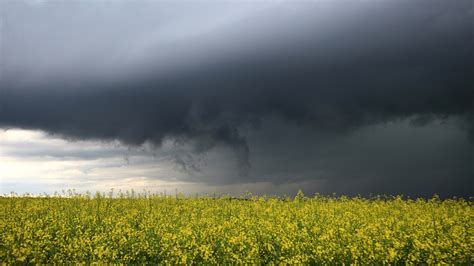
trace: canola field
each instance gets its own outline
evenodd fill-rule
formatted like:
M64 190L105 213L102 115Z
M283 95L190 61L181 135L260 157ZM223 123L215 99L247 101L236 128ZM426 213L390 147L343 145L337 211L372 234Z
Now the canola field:
M77 262L195 264L331 264L354 263L358 264L379 263L387 264L402 263L427 263L472 264L474 252L474 210L472 200L454 199L441 200L437 198L411 200L398 197L372 199L322 196L306 197L300 193L294 198L250 197L235 198L227 197L190 197L141 194L121 194L113 197L98 193L94 196L73 194L66 197L28 197L10 196L0 198L1 218L0 263L68 263Z

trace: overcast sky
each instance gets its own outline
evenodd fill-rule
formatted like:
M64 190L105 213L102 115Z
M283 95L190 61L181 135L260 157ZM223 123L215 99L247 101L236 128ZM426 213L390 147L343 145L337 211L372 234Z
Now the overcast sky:
M0 192L53 192L74 187L79 190L144 189L158 192L179 190L188 193L225 193L294 194L300 187L305 193L372 194L402 194L412 196L473 196L474 184L474 10L472 0L353 0L263 1L198 0L194 1L126 0L67 1L63 0L0 0Z

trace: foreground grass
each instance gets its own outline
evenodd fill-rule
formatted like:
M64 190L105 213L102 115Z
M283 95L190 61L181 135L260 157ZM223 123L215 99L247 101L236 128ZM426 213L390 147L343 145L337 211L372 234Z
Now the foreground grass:
M474 210L472 201L459 200L404 200L399 197L388 199L379 199L319 197L307 198L300 195L293 199L282 199L258 197L243 199L201 197L197 198L155 196L151 195L124 195L114 198L98 194L94 197L87 195L74 195L68 198L52 197L41 198L23 197L0 197L1 221L0 261L9 263L18 262L48 263L92 262L133 263L145 262L190 263L345 263L461 263L472 264L474 251Z

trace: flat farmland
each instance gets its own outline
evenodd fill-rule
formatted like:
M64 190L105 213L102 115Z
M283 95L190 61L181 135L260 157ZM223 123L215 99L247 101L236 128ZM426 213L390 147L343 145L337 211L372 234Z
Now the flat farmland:
M332 197L320 196L309 197L299 194L295 198L256 197L194 197L141 194L124 194L109 196L99 193L95 195L74 195L66 197L36 197L16 196L0 198L1 222L0 261L4 263L69 263L76 262L201 264L235 264L248 263L255 264L278 263L300 264L383 263L456 263L472 264L474 251L474 208L471 200L457 199L405 199L401 197L365 198Z

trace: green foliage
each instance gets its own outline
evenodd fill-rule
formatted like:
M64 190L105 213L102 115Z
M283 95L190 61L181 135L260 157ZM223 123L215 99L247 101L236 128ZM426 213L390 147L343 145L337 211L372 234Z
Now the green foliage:
M81 196L71 190L67 197L0 197L1 220L0 263L68 263L77 262L140 263L204 263L209 264L271 263L310 264L355 263L359 264L386 263L471 264L474 252L473 233L474 214L472 202L460 199L405 200L400 197L371 199L321 196L305 197L301 191L294 199L286 198L258 197L249 195L237 199L228 196L219 198L174 196L128 193L116 195L97 193L93 198L90 193Z

